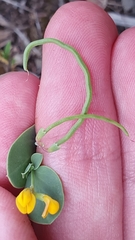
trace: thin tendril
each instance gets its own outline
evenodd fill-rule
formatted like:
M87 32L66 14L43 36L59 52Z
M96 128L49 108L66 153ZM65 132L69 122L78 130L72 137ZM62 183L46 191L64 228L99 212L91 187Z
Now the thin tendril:
M60 145L67 141L75 132L78 129L85 119L90 118L101 120L112 124L116 126L122 130L128 137L129 135L127 131L122 125L117 122L105 117L92 114L87 114L88 110L89 107L92 100L92 91L90 74L88 69L78 52L71 46L53 38L45 38L47 39L42 39L31 42L26 48L24 52L23 61L23 67L25 71L29 71L27 69L27 64L29 55L32 48L41 45L48 43L53 43L67 50L73 54L77 61L84 74L85 78L86 88L86 98L80 115L76 115L67 117L59 120L52 124L47 128L45 129L41 128L37 134L36 137L36 144L44 149L44 145L40 140L41 140L43 136L53 128L67 121L78 119L76 122L67 133L65 136L56 142L47 149L44 150L46 150L50 152L58 150Z
M50 130L59 125L67 121L69 121L74 120L79 118L80 119L89 119L87 118L95 119L99 120L104 121L113 125L117 127L122 130L125 134L125 135L129 136L129 135L127 131L122 125L115 121L105 117L93 114L79 114L81 115L76 115L67 117L59 120L50 125L45 129L44 130L45 134L47 134ZM55 143L48 148L48 152L52 152L53 149L55 145L60 145L61 143L61 139ZM66 135L64 138L63 136L62 143L67 141Z

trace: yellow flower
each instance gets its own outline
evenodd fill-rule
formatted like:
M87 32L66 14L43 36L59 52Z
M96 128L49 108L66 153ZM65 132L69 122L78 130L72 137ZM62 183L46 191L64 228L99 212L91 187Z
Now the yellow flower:
M30 214L34 209L36 202L36 198L34 194L32 192L30 188L27 188L22 191L20 193L16 198L16 205L19 210L22 214Z
M44 201L46 205L45 204L45 208L42 214L42 217L45 218L47 217L48 213L52 215L56 214L59 210L59 203L55 200L53 199L49 196L48 195L44 195L43 198Z

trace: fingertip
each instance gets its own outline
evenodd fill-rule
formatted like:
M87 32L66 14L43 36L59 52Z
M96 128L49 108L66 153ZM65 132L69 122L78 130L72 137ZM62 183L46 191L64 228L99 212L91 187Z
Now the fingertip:
M135 63L134 40L135 34L135 28L130 28L122 33L118 38L113 48L112 61L112 84L116 103L118 112L119 114L119 118L122 123L127 129L132 139L135 134L134 129L135 115L133 115L134 111L135 111L134 104L132 104L135 100L134 101L135 97L134 91L135 87L134 75Z
M72 2L61 7L54 15L49 23L44 36L49 39L49 37L58 39L70 45L76 49L89 69L92 80L93 93L99 96L101 95L103 100L99 97L97 102L98 108L103 106L109 96L105 96L102 93L105 89L110 88L110 62L112 46L117 36L117 32L116 27L110 17L99 7L89 2ZM80 114L86 95L84 76L73 55L58 46L54 44L45 44L43 47L43 58L41 83L37 103L36 116L42 116L39 118L37 117L36 125L38 130L42 127L48 126L53 122L69 115ZM106 91L108 95L112 93Z
M111 27L111 31L109 36L107 37L111 39L112 35L117 34L117 31L115 26L114 23L110 17L105 11L95 4L91 2L83 1L75 1L77 2L72 2L65 4L57 10L53 17L51 19L46 29L45 33L45 37L54 37L59 39L59 38L63 41L70 43L68 44L73 44L78 45L76 44L80 42L86 38L93 39L97 33L97 31L101 31ZM101 39L97 39L98 42ZM90 28L92 28L91 31L90 30L89 32ZM78 37L79 34L79 39Z

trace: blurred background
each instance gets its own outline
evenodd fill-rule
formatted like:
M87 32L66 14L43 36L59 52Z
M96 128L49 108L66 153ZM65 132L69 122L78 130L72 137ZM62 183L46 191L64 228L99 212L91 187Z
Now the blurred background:
M23 52L25 48L30 42L38 39L43 38L44 31L49 21L57 9L66 3L74 1L62 0L4 0L0 0L0 75L10 71L19 71L23 70L22 66ZM106 11L107 11L116 24L119 32L120 33L126 29L135 26L135 0L87 0L98 5ZM35 74L40 77L41 69L41 47L37 47L32 51L31 56L29 62L28 69Z

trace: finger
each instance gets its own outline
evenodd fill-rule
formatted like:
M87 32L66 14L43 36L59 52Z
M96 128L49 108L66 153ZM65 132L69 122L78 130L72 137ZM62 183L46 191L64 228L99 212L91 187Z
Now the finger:
M60 239L62 235L66 239L89 239L90 235L92 239L122 239L122 201L121 168L118 131L115 127L100 121L86 120L84 124L80 127L71 139L62 146L59 151L48 154L44 152L44 163L52 167L60 176L64 186L65 200L65 204L63 212L53 225L45 227L45 231L48 235L48 239ZM46 31L45 37L53 37L61 40L76 48L89 68L92 76L93 96L93 100L89 112L116 119L116 115L111 88L110 77L110 62L112 46L117 36L117 32L113 23L107 14L95 5L87 2L76 2L66 5L59 9L51 21ZM41 84L38 97L36 115L36 126L37 130L48 125L57 120L63 117L80 113L86 96L84 76L73 56L68 52L52 44L43 46L43 63ZM43 141L46 147L53 143L67 133L73 123L67 123L49 132ZM37 226L37 236L40 231Z
M15 197L10 193L6 190L1 187L0 188L0 224L0 239L6 239L4 240L11 239L9 240L20 239L18 240L31 239L35 240L37 239L34 233L33 229L29 220L27 216L26 215L22 215L17 209L15 205Z
M135 223L135 219L134 215L135 209L135 190L134 186L135 178L135 160L134 162L135 154L135 143L130 140L131 139L135 140L135 130L134 126L135 120L135 107L134 103L135 95L135 84L134 77L135 61L134 42L135 32L135 28L127 30L120 35L115 45L113 53L112 66L113 71L112 72L114 93L116 101L119 120L127 129L129 131L130 139L121 134L121 138L123 163L123 170L124 204L124 239L129 240L135 239L135 233L134 229Z
M6 176L6 160L8 151L11 145L20 134L27 128L34 124L35 110L36 99L38 88L39 81L34 75L29 75L29 79L27 81L27 74L22 72L18 73L13 72L4 75L0 77L0 126L1 124L0 142L0 185L6 188L10 188L10 185Z

